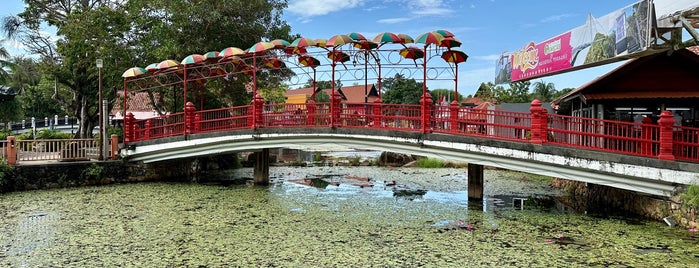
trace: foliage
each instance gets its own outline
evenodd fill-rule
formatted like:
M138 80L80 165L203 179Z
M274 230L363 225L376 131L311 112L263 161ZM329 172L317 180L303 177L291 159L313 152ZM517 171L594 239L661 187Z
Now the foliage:
M0 159L0 192L2 192L4 188L4 187L8 182L10 177L13 170L12 166L8 165L5 161Z
M534 83L534 87L533 92L530 100L537 99L542 102L549 102L553 100L554 99L554 95L556 91L555 86L553 83L549 82L550 83L546 83L543 81L539 81Z
M96 179L101 177L104 169L105 168L95 163L94 163L87 167L81 174L83 179Z
M350 157L348 160L348 165L351 166L359 166L361 162L361 157L357 157L359 156L355 157Z
M59 115L66 114L66 111L61 106L61 105L52 98L54 92L60 92L60 94L70 94L68 89L64 86L60 86L55 82L57 81L43 76L37 84L26 84L21 92L16 98L21 102L21 109L24 113L21 118L31 117L42 118L49 115Z
M418 159L417 160L417 166L423 168L442 168L446 166L445 162L439 159L431 158L420 158Z
M423 91L423 84L418 82L414 79L406 79L402 74L397 74L392 78L387 78L383 81L382 86L386 91L382 96L382 103L388 103L413 104L419 104Z
M16 97L12 99L4 101L0 101L0 122L7 122L21 120L23 117L20 101Z
M529 91L530 81L519 81L517 82L513 82L509 84L509 88L506 89L502 88L495 88L494 96L498 103L518 103L531 102Z
M454 100L454 90L448 89L435 89L430 91L430 94L434 103L437 104L440 97L444 97L444 100L450 103ZM457 100L460 104L463 99L463 97L460 93Z
M699 208L699 185L693 184L688 186L686 193L681 194L681 197L684 202L688 205L694 207Z
M285 103L285 99L284 92L288 89L282 86L277 86L279 87L266 88L262 89L260 93L263 98L264 98L265 102L265 103L272 104L281 104Z
M118 137L119 144L123 142L123 129L124 128L120 127L109 126L107 130L107 134L109 138L110 136L116 134Z
M1 46L0 47L0 85L6 84L9 79L10 76L6 69L7 67L11 67L12 63L8 60L9 56L9 54L5 48Z

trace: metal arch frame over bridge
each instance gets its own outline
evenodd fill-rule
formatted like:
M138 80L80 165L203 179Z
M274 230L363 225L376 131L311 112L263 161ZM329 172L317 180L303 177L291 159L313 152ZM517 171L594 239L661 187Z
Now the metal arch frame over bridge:
M692 165L695 170L699 170L699 165L659 160L639 159L635 157L620 159L618 155L603 153L588 154L584 157L566 156L576 154L575 150L553 146L542 146L525 145L504 141L488 141L481 139L440 134L395 133L394 131L338 129L319 130L295 129L285 133L272 130L250 130L234 131L218 136L204 134L186 140L182 137L161 144L144 142L136 144L121 154L130 161L140 161L146 163L183 158L194 158L203 156L245 151L257 151L267 148L312 148L324 144L340 145L357 149L370 149L428 156L448 160L495 167L613 187L659 196L673 196L678 185L691 183L691 179L697 177L697 172L681 171L676 165Z

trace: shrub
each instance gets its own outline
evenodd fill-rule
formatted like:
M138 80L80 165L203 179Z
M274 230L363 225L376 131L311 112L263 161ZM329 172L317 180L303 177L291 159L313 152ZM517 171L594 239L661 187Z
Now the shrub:
M360 159L361 161L360 157L353 157L348 159L349 161L349 166L359 166L360 164Z
M0 160L0 192L2 192L5 187L5 186L9 181L10 173L12 172L13 168L9 165L3 161Z
M445 166L445 162L441 160L432 158L421 158L417 160L417 166L423 168L442 168Z
M681 193L681 198L684 202L686 204L693 207L699 207L699 185L693 184L688 187L686 192L682 194Z

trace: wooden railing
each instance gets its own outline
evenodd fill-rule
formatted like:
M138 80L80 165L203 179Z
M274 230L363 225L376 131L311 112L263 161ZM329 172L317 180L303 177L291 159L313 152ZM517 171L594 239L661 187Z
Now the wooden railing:
M97 140L93 139L46 139L16 140L14 136L10 136L8 140L0 141L0 158L4 161L10 164L15 164L23 162L50 161L69 161L92 160L99 160L100 147ZM103 159L116 159L118 152L118 136L112 135L107 145L107 155L103 155Z
M262 104L259 100L250 105L205 111L196 111L190 102L183 113L146 120L135 120L131 114L126 116L125 143L179 135L240 129L269 128L365 128L411 132L429 132L540 144L548 144L567 147L671 160L699 162L699 128L673 126L674 120L669 112L663 112L657 124L645 124L548 114L539 101L532 102L530 113L466 108L455 105L432 105L430 101L423 101L421 105L371 103L317 103L310 101L305 104Z

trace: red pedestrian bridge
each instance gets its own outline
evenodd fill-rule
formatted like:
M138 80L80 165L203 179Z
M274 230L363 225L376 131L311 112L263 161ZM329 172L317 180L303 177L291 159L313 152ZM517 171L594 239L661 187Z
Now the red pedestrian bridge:
M124 121L124 145L119 154L127 160L145 163L177 159L191 159L210 155L275 148L313 148L325 144L342 145L350 148L388 151L413 154L478 165L484 165L603 185L656 195L669 196L676 194L678 186L695 183L699 178L699 128L675 126L672 114L666 111L661 114L658 124L643 124L550 114L543 108L538 100L532 101L529 113L467 108L461 107L455 102L449 105L433 105L428 92L419 105L381 103L380 99L372 103L342 103L338 97L327 103L283 104L265 104L259 94L250 105L210 110L197 110L192 103L187 103L183 112L139 121L128 113Z

